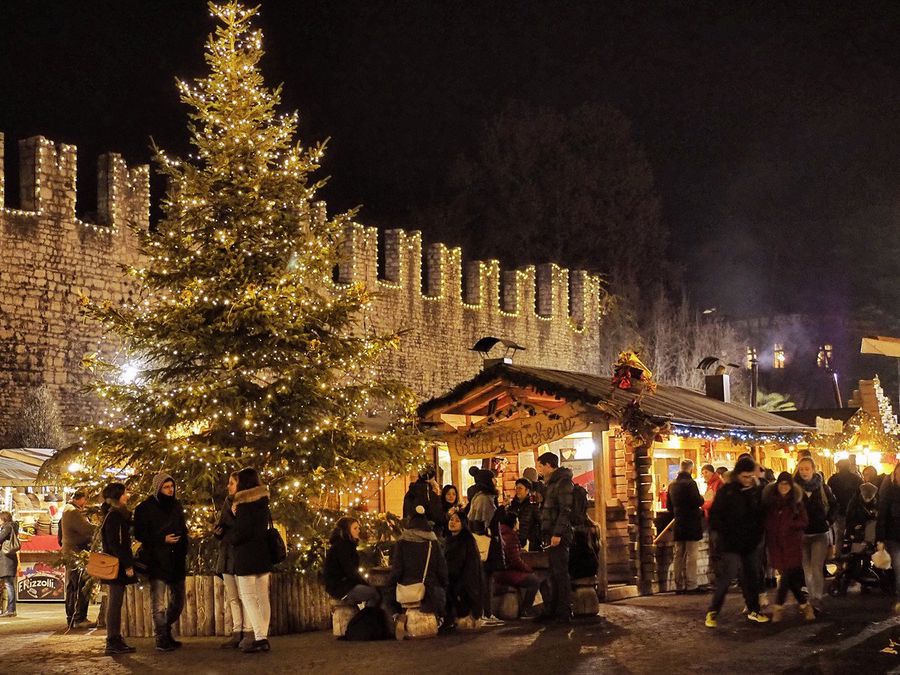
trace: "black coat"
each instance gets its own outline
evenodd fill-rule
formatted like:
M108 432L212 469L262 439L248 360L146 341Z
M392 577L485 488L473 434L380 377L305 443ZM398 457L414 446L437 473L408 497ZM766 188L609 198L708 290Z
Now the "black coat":
M358 585L369 585L359 572L360 561L356 542L341 538L332 541L325 557L324 572L325 587L328 594L337 599L343 598L353 588Z
M675 541L700 541L703 536L703 515L702 506L704 501L696 483L688 472L681 472L671 484L668 489L667 510L671 512L675 520L673 531Z
M878 495L878 508L877 541L895 541L900 542L900 488L889 475L883 482Z
M827 484L837 501L837 508L836 515L845 515L850 502L857 493L862 481L860 476L848 470L843 470L833 475L828 479Z
M448 603L452 603L456 611L456 616L465 616L470 614L476 617L480 616L482 607L481 592L481 571L482 567L479 551L473 535L467 530L463 530L457 534L450 536L445 543L445 554L449 582L448 589Z
M879 500L877 496L868 502L863 499L861 494L857 493L851 500L847 510L845 528L845 540L855 543L865 541L865 536L867 527L870 522L877 521Z
M417 480L410 485L403 501L403 518L407 519L414 515L416 506L421 505L425 508L425 516L430 522L439 526L444 522L445 516L440 496L434 492L431 484L427 481Z
M274 569L268 542L268 531L271 519L268 489L263 486L259 486L238 492L234 496L234 502L237 506L231 536L234 558L234 575L245 576L269 573Z
M235 517L232 511L233 499L229 495L225 500L217 522L214 535L219 542L219 546L216 570L216 575L234 574L234 562L233 529Z
M553 536L559 536L566 545L571 545L573 535L572 514L574 485L572 479L573 475L571 469L560 467L554 471L547 482L540 513L541 529L543 541L548 542Z
M809 520L805 533L809 535L826 533L830 530L837 507L837 501L828 486L824 484L809 494L804 490L803 499ZM799 486L803 489L803 485Z
M147 566L146 573L149 578L175 582L183 580L186 575L186 561L188 549L188 539L183 507L176 498L167 502L164 498L153 496L144 500L134 511L134 521L135 539L141 542L140 561ZM165 537L170 534L180 536L179 541L173 544L165 543Z
M448 568L441 547L432 531L413 530L408 529L403 531L391 554L391 572L390 583L407 585L411 584L422 583L424 573L426 594L424 605L439 615L443 615L448 583ZM431 556L428 560L428 548L431 543ZM428 567L426 572L426 561L428 561Z
M517 514L519 522L519 531L518 533L520 545L524 548L528 543L529 551L541 551L542 545L540 527L539 505L531 502L528 498L522 501L515 497L510 503L508 507L509 512Z
M104 580L103 583L124 585L134 583L138 580L136 574L130 577L126 575L126 569L134 566L130 535L131 515L126 508L111 508L104 518L101 533L102 551L119 559L119 569L117 578L109 581Z
M17 573L18 563L18 553L5 554L0 553L0 577L15 577ZM12 537L14 531L18 534L18 525L15 521L11 521L4 524L0 528L0 547L4 542Z
M722 552L745 554L750 553L762 542L765 524L765 511L762 502L762 486L757 484L750 488L743 489L736 479L718 490L710 510L710 527L718 532Z

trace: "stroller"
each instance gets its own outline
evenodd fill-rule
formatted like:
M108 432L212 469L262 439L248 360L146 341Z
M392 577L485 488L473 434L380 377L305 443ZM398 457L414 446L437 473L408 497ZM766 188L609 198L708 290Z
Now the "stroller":
M857 582L863 594L876 587L890 594L894 587L894 570L883 570L872 565L872 555L875 551L875 508L874 495L864 502L859 494L851 504L847 527L841 547L841 553L837 556L838 570L832 581L829 593L834 596L846 595L851 583Z

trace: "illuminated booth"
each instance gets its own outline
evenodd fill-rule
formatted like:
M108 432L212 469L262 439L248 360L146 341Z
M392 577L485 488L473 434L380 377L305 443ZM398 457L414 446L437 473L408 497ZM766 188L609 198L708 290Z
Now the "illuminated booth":
M600 597L610 600L637 594L647 594L667 588L672 571L659 562L661 550L672 543L656 540L655 514L664 507L664 493L683 459L693 459L697 475L704 464L732 466L740 453L783 452L816 430L763 411L717 400L690 389L651 383L637 374L633 381L573 372L498 363L444 395L421 404L419 409L420 421L435 442L435 455L443 471L443 482L458 485L463 495L471 479L467 471L473 466L495 468L504 499L512 499L516 479L546 450L558 453L562 465L572 469L575 482L584 485L590 498L591 516L600 528L601 558L598 586ZM705 556L701 553L697 571L702 583L706 574ZM707 491L702 478L697 477L701 495Z

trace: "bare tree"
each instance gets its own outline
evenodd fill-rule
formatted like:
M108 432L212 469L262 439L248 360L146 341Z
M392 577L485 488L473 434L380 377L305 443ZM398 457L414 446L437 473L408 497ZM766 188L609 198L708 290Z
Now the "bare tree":
M25 447L59 449L65 444L65 436L63 432L60 412L56 400L47 385L40 385L29 391L24 400L20 414L13 420L4 443L8 447Z

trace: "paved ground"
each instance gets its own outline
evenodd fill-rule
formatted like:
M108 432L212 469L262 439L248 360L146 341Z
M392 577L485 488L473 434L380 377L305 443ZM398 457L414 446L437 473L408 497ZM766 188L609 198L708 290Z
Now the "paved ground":
M753 625L738 613L742 604L737 594L730 595L715 632L704 627L702 621L707 597L662 595L602 605L601 619L579 622L569 628L545 627L528 622L422 641L367 643L343 643L322 632L272 638L272 653L248 655L218 649L219 638L186 639L184 649L171 653L157 653L148 639L133 639L137 654L113 658L102 655L103 635L94 630L64 635L58 629L62 607L24 607L16 619L0 619L0 673L32 674L53 673L189 673L195 675L210 673L297 673L375 675L391 673L545 673L758 673L813 674L900 672L900 656L880 653L892 637L900 641L900 618L891 616L892 600L878 595L827 600L827 614L814 623L804 623L791 605L782 624Z

